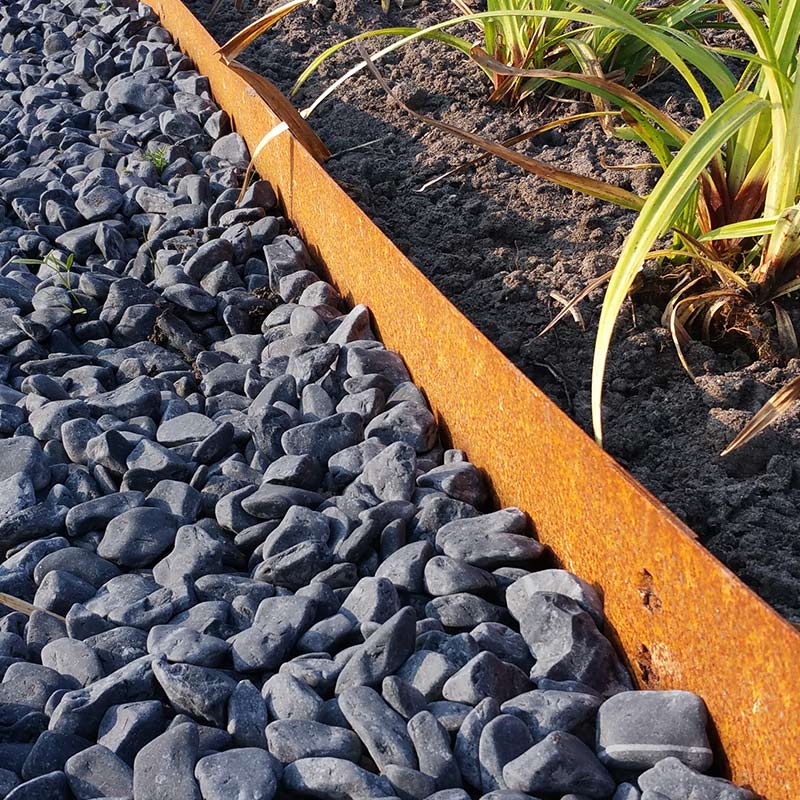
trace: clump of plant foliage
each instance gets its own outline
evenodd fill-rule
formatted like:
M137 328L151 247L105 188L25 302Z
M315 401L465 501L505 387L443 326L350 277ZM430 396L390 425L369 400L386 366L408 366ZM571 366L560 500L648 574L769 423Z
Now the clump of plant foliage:
M159 175L164 171L169 164L168 148L165 145L160 147L149 147L144 154L144 158L154 166Z
M632 15L610 6L603 10L594 0L577 0L593 18L604 17L635 34L648 44L686 80L703 109L704 120L693 133L620 84L600 77L550 69L524 69L503 65L478 47L471 54L481 66L510 77L551 81L585 92L621 110L627 124L614 130L617 135L642 141L649 147L665 172L646 199L612 185L559 170L436 120L425 120L547 179L639 212L609 280L596 339L592 381L592 411L596 438L602 443L602 386L612 335L620 309L646 259L661 258L673 285L664 316L684 367L682 344L693 334L710 340L734 333L749 340L760 356L797 352L797 341L789 317L778 301L800 287L800 208L795 205L800 187L800 79L797 56L800 33L800 9L797 2L746 4L740 0L724 0L724 5L752 43L753 51L725 50L721 53L740 60L745 66L738 80L717 52L681 32L643 25ZM800 379L779 392L725 451L743 444L800 395ZM715 108L694 73L699 70L722 98ZM671 230L675 236L672 248L653 251L654 244Z
M447 33L446 29L465 23L473 25L480 32L482 49L503 66L519 69L553 69L608 77L626 83L652 76L657 66L657 54L650 44L623 27L603 24L601 19L589 19L584 5L576 0L487 0L486 12L472 13L464 0L452 0L463 15L426 28L398 27L365 32L333 45L317 57L301 75L293 89L293 94L328 59L341 48L357 40L388 36L406 37L398 46L418 38L437 39L472 58L474 42ZM719 7L705 0L671 0L655 5L647 5L637 0L612 0L604 5L628 15L638 23L681 32L690 38L698 36L702 28L719 27ZM490 63L477 62L493 85L491 101L504 99L514 105L541 88L545 81L536 77L498 71Z
M639 212L609 279L596 340L592 380L592 412L596 439L602 444L602 400L603 378L613 333L621 307L645 261L658 257L669 281L671 295L664 314L683 365L689 370L681 348L692 334L710 340L733 334L749 340L759 356L797 352L797 339L780 299L800 288L800 208L796 204L800 187L800 72L797 67L800 38L800 0L724 0L720 6L697 2L667 4L662 9L676 24L665 24L667 17L647 19L636 3L572 0L566 5L526 6L507 0L502 9L464 15L423 30L397 28L363 33L354 38L364 60L343 74L301 114L306 117L359 71L369 67L391 96L392 92L373 65L384 56L419 38L436 38L465 52L494 80L494 97L521 97L543 83L590 94L598 108L616 108L624 124L608 128L614 135L643 142L652 152L664 173L646 198L606 182L558 168L406 107L407 112L547 180ZM653 57L672 67L684 80L698 100L704 118L696 130L690 130L605 73L627 67L617 78L630 81ZM689 31L699 22L723 11L747 35L753 51L709 47ZM741 445L800 396L800 378L777 393L725 452ZM525 21L527 34L537 29L539 39L556 30L553 60L536 62L532 34L524 48L504 26L512 19ZM445 32L447 27L470 21L484 26L485 49ZM390 33L401 38L369 56L360 40ZM299 87L343 42L316 58L297 81ZM652 249L670 230L674 236L671 248ZM740 61L741 74L734 74L721 56ZM712 101L703 87L711 85L717 99ZM598 52L612 59L601 63ZM597 46L614 41L615 48Z

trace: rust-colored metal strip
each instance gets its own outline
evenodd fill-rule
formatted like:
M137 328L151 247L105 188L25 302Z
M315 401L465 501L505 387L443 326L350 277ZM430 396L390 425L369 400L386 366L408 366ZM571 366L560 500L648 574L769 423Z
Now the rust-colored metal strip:
M402 353L414 378L423 388L454 445L465 449L474 463L486 470L500 503L517 505L530 513L541 540L549 545L564 566L603 588L610 627L642 687L691 689L705 698L715 726L723 772L771 800L798 800L800 791L800 634L695 541L695 535L597 446L470 323L381 232L288 132L274 139L257 160L258 171L273 182L291 220L345 297L369 306L386 345ZM184 50L210 80L217 101L228 110L252 150L278 120L247 83L213 55L218 45L179 0L148 0Z

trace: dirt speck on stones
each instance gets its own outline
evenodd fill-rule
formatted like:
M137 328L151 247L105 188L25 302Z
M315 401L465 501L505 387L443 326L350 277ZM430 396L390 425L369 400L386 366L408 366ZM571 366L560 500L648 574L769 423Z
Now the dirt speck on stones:
M373 79L359 76L309 120L334 154L326 168L374 220L453 302L587 432L590 428L589 392L592 354L602 290L581 305L586 330L569 319L544 338L536 335L558 310L550 292L571 296L613 266L633 214L550 185L496 159L420 193L416 191L425 181L477 153L468 146L426 128L387 101ZM800 497L800 427L791 415L730 458L717 455L775 388L800 372L800 359L778 367L738 351L723 354L699 343L688 348L689 360L702 377L695 386L680 368L667 332L660 325L660 309L640 299L628 305L620 319L607 373L605 419L606 447L626 468L695 530L709 549L785 616L800 620L800 537L797 532ZM389 57L381 69L415 108L497 140L528 130L545 120L587 109L586 103L566 102L512 110L487 104L487 82L478 68L438 42L421 42ZM383 13L377 0L322 0L313 8L301 8L245 52L240 59L288 92L304 67L330 44L362 31L397 25L427 25L453 15L450 4L422 0L420 6ZM546 133L525 146L526 153L645 194L658 176L651 171L611 171L602 166L649 162L648 154L633 144L607 138L596 123L589 122ZM209 19L207 0L189 0L188 4L221 43L264 10L235 11L231 2ZM697 104L677 79L662 75L647 95L685 122L697 117ZM353 48L346 48L303 88L295 101L300 108L306 105L358 58ZM797 322L798 309L788 309Z

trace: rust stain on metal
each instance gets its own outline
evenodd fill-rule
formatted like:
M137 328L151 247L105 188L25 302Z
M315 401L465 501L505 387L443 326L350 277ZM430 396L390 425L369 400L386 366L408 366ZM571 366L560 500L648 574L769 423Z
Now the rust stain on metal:
M490 476L498 501L528 510L541 540L550 546L562 564L603 589L611 637L619 644L640 684L699 692L708 705L718 742L718 761L736 782L749 786L769 800L796 800L800 793L800 633L752 593L695 540L694 534L596 445L472 325L378 229L296 140L284 133L267 146L256 164L261 174L272 181L289 217L345 298L368 305L386 345L402 353L413 376L424 389L448 437ZM218 45L179 0L148 0L184 50L209 79L216 99L230 114L252 150L278 120L247 83L213 55ZM430 347L431 336L436 335L438 347Z

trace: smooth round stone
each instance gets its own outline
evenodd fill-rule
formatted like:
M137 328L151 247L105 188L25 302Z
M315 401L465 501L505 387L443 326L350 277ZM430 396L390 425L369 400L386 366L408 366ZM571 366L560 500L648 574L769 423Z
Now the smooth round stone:
M117 566L89 551L76 547L69 547L60 549L47 555L36 565L33 575L35 581L40 584L49 571L60 570L71 573L82 580L98 588L111 579L120 574Z
M174 544L178 523L173 515L157 508L141 507L127 511L110 521L104 535L97 548L98 555L123 567L135 569L151 566Z
M199 741L198 727L192 722L175 726L145 745L135 757L134 766L133 798L152 798L152 800L199 800L200 792L194 774L198 755Z
M193 664L198 666L213 667L222 666L230 652L229 642L199 632L193 629L171 625L156 625L149 632L147 642L148 652L154 655L164 655L169 662Z
M65 764L64 769L71 791L77 800L91 800L98 797L123 797L133 793L133 773L132 768L110 750L98 744L72 756Z
M479 745L479 759L482 790L487 791L507 789L502 770L506 764L521 755L534 744L534 739L524 722L513 716L506 714L501 714L489 722L482 730Z
M49 667L62 674L74 677L81 686L87 686L104 677L105 673L99 657L95 650L84 642L65 638L60 638L46 644L41 652L41 660L43 665Z
M323 797L332 800L366 800L392 797L393 793L392 787L387 779L366 770L347 760L331 758L306 758L294 762L286 767L283 774L283 785L291 791L297 792L304 796Z
M436 788L436 782L434 778L417 770L390 764L384 770L385 777L389 780L398 796L415 800L423 800L433 794Z
M362 685L377 686L387 677L396 671L414 651L416 636L416 616L411 608L405 607L380 626L350 658L339 675L336 685L336 693L340 694L349 687Z
M163 732L165 726L164 709L162 703L156 700L134 702L111 706L99 722L97 742L107 748L118 756L126 763L132 766L137 752Z
M599 709L597 719L597 753L601 761L610 768L642 771L654 766L664 758L675 757L688 766L701 772L707 771L714 760L706 732L708 716L703 700L692 692L674 691L640 691L622 692L607 700Z
M407 732L405 720L386 704L378 693L366 686L359 686L348 689L339 696L339 707L350 725L364 744L373 760L380 769L391 763L417 769L417 759L413 744Z
M21 436L12 438L0 440L0 480L4 480L20 472L25 473L31 480L36 489L43 489L47 487L50 479L50 465L37 440L31 436Z
M237 745L241 747L257 747L263 749L267 748L265 730L269 719L266 705L259 691L252 682L245 680L239 682L230 697L228 705L228 721L227 730Z
M88 222L109 218L122 206L123 198L119 191L111 187L105 186L97 186L79 195L75 204L77 209Z
M216 430L218 424L201 413L190 412L172 418L160 424L157 430L156 438L159 443L169 447L196 442L200 442Z
M638 783L643 793L642 797L658 800L662 797L670 798L689 797L701 800L754 800L755 795L747 789L738 787L724 779L702 775L688 767L677 758L669 757L662 760L655 766L639 776Z
M500 660L492 653L482 652L469 661L466 665L448 679L443 688L443 694L446 699L457 702L463 702L469 705L475 705L485 698L491 697L501 703L530 689L532 685L527 675L516 667Z
M320 720L323 708L323 699L307 684L293 676L283 673L278 673L270 678L264 685L262 693L268 710L271 717L278 720L289 719L299 719Z
M441 555L436 555L426 563L424 570L424 588L430 595L441 596L460 593L488 592L494 589L496 584L496 579L491 573L462 561L454 559Z
M285 764L309 757L327 757L343 759L358 763L362 750L360 740L352 731L342 728L326 725L320 722L308 720L278 720L266 726L266 736L269 752Z
M246 798L246 800L273 800L277 787L277 781L273 766L273 759L266 751L256 748L240 748L206 756L197 762L195 773L204 800L231 800L231 798Z
M603 600L596 590L584 580L564 570L550 569L529 573L509 586L506 592L506 602L511 613L518 621L522 618L532 595L538 592L553 592L568 596L574 600L593 617L598 626L603 625Z
M447 628L470 628L485 622L498 622L505 617L505 609L471 593L461 592L440 597L436 597L425 606L426 615L441 622Z

